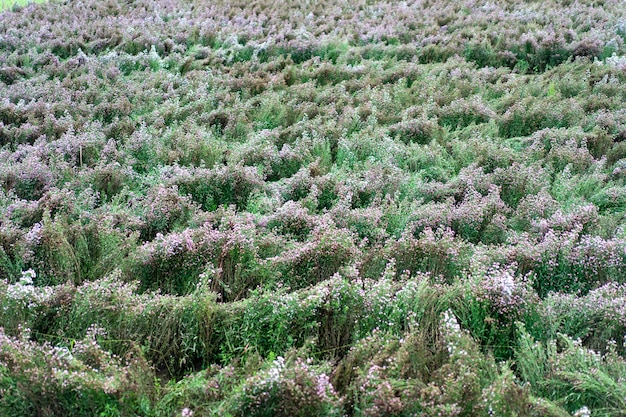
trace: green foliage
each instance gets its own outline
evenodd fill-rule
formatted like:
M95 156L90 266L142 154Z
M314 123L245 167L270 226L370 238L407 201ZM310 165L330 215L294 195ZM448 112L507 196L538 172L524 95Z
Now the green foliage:
M626 331L626 210L625 13L618 1L460 3L455 1L421 2L347 1L287 2L217 0L210 2L100 2L93 0L25 4L21 1L0 3L0 282L0 415L201 416L285 415L400 416L510 416L621 415L625 407L623 335Z
M624 406L624 386L621 376L626 363L615 351L615 345L611 346L604 356L599 353L581 346L580 339L574 340L564 335L559 335L558 339L549 341L546 345L535 341L526 331L523 325L519 324L520 344L516 353L517 361L523 380L529 383L532 391L553 400L559 400L568 412L573 413L585 408L593 415L619 415Z
M210 169L200 168L196 169L193 176L183 176L175 182L182 194L190 196L194 202L198 203L203 210L212 211L223 205L227 206L233 204L239 209L245 208L249 197L256 188L260 187L261 180L257 171L250 167L244 167L240 166L230 167L229 166Z
M89 222L83 225L81 221L70 224L67 217L59 215L53 219L48 211L44 211L43 218L37 229L27 264L39 270L38 283L42 285L51 285L69 282L78 284L84 281L100 278L120 265L121 261L135 246L133 237L114 229L103 227L99 228L93 223Z
M328 416L341 416L341 403L327 375L317 370L303 359L278 357L267 369L260 371L247 380L233 397L231 410L234 416L255 416L259 417L270 416L287 416L310 417L323 415Z
M429 228L422 231L417 238L410 225L398 241L389 250L391 255L396 261L397 277L405 271L430 273L434 276L440 275L450 282L458 275L465 265L468 247L454 238L454 232L449 229L439 229L435 231Z
M94 338L98 331L92 329L85 339L78 341L70 349L50 346L46 344L41 346L27 340L9 337L0 331L0 385L3 395L0 399L0 409L3 415L16 416L31 413L44 416L65 415L69 416L96 415L130 415L134 413L151 413L149 404L151 395L150 378L151 372L146 362L139 357L129 358L126 363L102 349Z
M318 229L314 230L308 242L297 246L275 259L275 263L281 274L283 283L293 289L297 289L316 284L330 278L344 266L349 265L358 250L355 246L350 234L346 231L333 228L328 228L323 225Z
M44 0L2 0L0 3L0 11L8 10L10 9L15 10L19 10L19 9L28 5L32 3L37 3L44 2Z

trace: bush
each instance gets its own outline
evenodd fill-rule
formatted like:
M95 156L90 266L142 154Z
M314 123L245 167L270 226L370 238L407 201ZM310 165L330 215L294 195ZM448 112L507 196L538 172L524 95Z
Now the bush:
M0 328L0 390L4 393L0 399L0 409L5 416L18 416L27 413L44 416L65 415L69 416L96 415L129 415L135 413L150 413L149 403L152 393L150 389L151 371L146 362L139 356L129 356L125 361L110 354L101 348L97 341L98 330L93 328L84 339L76 342L71 348L57 347L47 344L42 345L23 339L7 336Z
M583 414L582 410L586 410L587 415L598 413L608 415L620 413L624 406L624 392L626 388L620 378L626 367L626 363L623 358L616 354L614 345L605 356L581 346L580 340L575 340L565 335L559 335L558 340L550 340L546 343L535 342L522 325L519 325L520 343L516 355L523 381L528 382L533 392L561 403L567 412Z
M72 222L72 216L58 215L53 219L49 211L45 209L42 221L35 224L26 235L24 244L26 265L34 269L38 273L37 285L53 285L67 282L78 284L86 280L91 280L100 278L114 269L124 265L126 257L135 247L135 236L116 229L104 218L101 224L95 219Z
M233 204L240 210L245 209L251 193L262 186L262 180L255 168L238 166L233 167L223 166L212 169L198 168L182 172L172 179L173 184L177 185L181 194L188 195L206 211L213 211L222 205L227 206Z
M400 238L389 247L389 256L396 260L396 276L400 276L405 271L412 273L421 272L430 273L434 276L443 276L446 280L451 281L458 275L465 265L465 257L468 253L468 245L455 237L455 233L449 229L441 229L434 230L427 228L420 232L417 238L410 227Z
M268 259L268 263L276 266L281 274L281 283L293 289L305 288L321 282L329 278L339 271L341 267L350 265L358 252L351 233L344 229L338 229L332 223L322 222L312 231L311 236L306 243L298 243L277 257Z
M342 416L341 403L327 375L318 371L305 360L300 358L286 360L282 357L278 357L268 369L259 372L244 383L239 392L232 400L232 413L236 416L296 416L300 417L317 416Z

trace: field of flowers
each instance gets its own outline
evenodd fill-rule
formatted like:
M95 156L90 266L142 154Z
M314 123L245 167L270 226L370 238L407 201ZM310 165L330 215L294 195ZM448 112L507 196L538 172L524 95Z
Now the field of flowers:
M625 416L626 403L626 9L622 0L473 1L389 0L214 0L55 0L45 4L16 5L0 14L0 416L269 416Z

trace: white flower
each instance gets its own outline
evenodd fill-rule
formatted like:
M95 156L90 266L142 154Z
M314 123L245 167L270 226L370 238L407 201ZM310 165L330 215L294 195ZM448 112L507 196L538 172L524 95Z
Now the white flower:
M588 407L587 406L583 406L582 408L575 412L574 417L590 417L591 415L591 413Z
M21 285L31 285L33 284L33 280L36 276L35 270L31 269L26 270L28 271L22 271L22 274L19 282L20 282Z
M443 315L444 315L444 324L448 329L453 331L454 332L460 332L460 326L453 312L449 309L449 310L445 311Z

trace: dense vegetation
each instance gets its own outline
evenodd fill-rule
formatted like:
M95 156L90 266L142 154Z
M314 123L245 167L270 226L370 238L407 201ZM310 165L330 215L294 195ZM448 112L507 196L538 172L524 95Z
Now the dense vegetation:
M621 0L467 2L453 1L273 1L69 0L13 8L0 14L0 414L4 416L553 416L621 416L626 410L626 49L626 11Z

